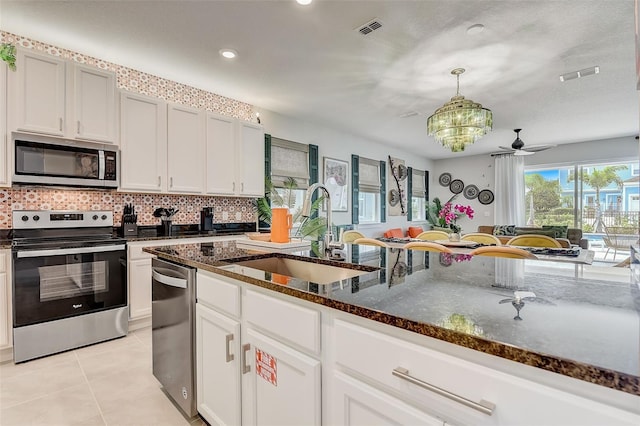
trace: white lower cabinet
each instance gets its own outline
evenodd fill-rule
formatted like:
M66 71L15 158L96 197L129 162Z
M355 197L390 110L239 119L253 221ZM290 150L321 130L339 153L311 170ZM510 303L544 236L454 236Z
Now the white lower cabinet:
M11 250L1 250L0 253L0 350L12 348L12 300L11 261Z
M240 336L240 323L207 307L202 303L196 303L196 310L197 405L198 412L211 424L218 425L241 425Z
M335 425L361 426L392 425L411 425L444 426L443 420L427 414L409 405L402 401L366 384L339 372L335 372L332 377L332 386L331 391L332 403L334 408L330 424Z
M198 410L210 424L277 425L478 425L640 425L640 397L609 389L485 354L311 303L216 274L199 271L197 284Z
M197 385L197 405L200 415L212 425L321 425L321 361L287 345L279 339L281 331L277 325L270 329L256 329L245 319L246 305L244 295L240 304L241 282L199 270L197 281L196 331ZM276 301L286 314L302 312L295 304L280 300Z
M336 368L356 377L386 393L397 396L406 402L432 415L445 420L446 424L497 425L640 425L640 415L621 410L577 395L481 365L342 320L336 320L333 324ZM488 406L493 405L491 414L482 411L482 405ZM395 376L394 370L404 373Z
M248 349L245 354L245 361L242 385L242 402L243 424L248 425L262 424L267 425L321 425L321 366L320 362L252 329L248 328L243 335L243 350Z

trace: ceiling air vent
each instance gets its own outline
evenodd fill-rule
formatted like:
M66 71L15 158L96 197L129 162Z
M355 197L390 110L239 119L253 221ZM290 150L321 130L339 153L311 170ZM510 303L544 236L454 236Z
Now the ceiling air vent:
M373 19L367 23L357 28L357 31L363 35L367 35L378 29L382 27L382 25L379 20L375 19Z
M592 75L599 74L599 66L594 66L587 68L581 70L567 73L560 76L560 81L562 82Z

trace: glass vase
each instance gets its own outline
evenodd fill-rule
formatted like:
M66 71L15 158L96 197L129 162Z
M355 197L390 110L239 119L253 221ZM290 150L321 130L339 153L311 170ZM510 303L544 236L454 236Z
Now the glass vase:
M449 235L449 241L454 242L459 242L460 240L460 233L456 232L451 232Z

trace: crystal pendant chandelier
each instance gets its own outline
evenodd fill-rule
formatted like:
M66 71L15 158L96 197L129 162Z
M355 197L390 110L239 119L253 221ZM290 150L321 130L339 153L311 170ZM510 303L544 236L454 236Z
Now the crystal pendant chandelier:
M466 71L462 68L456 68L450 72L457 77L457 88L456 95L448 102L434 112L427 120L427 127L428 135L433 136L443 147L450 148L452 152L463 152L466 146L473 143L492 129L492 113L489 109L483 108L481 104L465 99L459 92L459 76Z

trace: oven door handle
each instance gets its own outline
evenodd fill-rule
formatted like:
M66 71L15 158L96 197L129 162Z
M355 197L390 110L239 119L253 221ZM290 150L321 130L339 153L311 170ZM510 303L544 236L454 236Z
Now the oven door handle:
M121 244L119 245L100 246L88 247L81 247L65 249L56 249L36 250L16 251L16 258L26 258L50 256L62 255L79 254L103 252L119 251L127 249L125 244Z
M174 277L163 274L159 272L155 269L152 269L152 279L162 284L167 285L174 287L186 289L187 287L188 280L183 278Z

